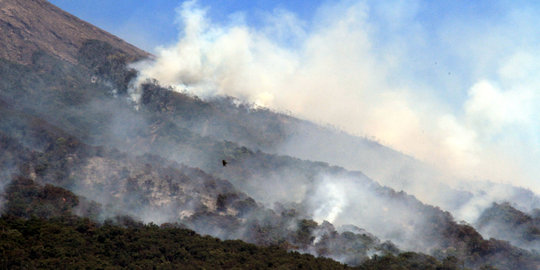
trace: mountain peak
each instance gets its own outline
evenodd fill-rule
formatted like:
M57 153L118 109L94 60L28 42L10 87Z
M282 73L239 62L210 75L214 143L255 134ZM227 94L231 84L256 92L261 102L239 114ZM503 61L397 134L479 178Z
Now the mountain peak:
M31 63L33 52L41 50L72 63L77 62L76 57L78 51L86 39L95 39L107 42L113 46L125 52L133 60L149 56L150 54L128 43L113 35L90 24L62 10L45 0L0 0L0 43L4 45L0 49L0 58L4 58L14 62L25 64Z

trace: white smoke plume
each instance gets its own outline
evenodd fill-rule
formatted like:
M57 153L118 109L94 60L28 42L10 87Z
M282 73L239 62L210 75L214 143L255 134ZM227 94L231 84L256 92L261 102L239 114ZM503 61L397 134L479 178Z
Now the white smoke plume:
M316 191L310 199L314 200L313 205L316 209L314 210L313 215L314 219L318 222L328 221L334 223L339 214L343 211L343 208L347 202L346 194L347 194L346 190L338 183L335 182L328 179L324 179L322 183L316 187Z
M535 52L539 49L535 42L538 30L527 26L533 18L526 8L498 6L505 13L494 16L483 16L481 22L443 16L433 24L426 23L425 16L436 17L428 3L421 1L400 1L380 3L376 1L347 1L321 6L312 21L302 21L290 12L281 9L268 14L264 27L249 27L239 15L224 23L213 22L195 1L188 1L178 7L178 20L183 29L176 45L156 49L156 61L137 64L143 79L152 78L202 96L231 95L261 106L265 106L320 123L330 124L353 134L375 137L381 142L430 164L450 175L449 179L484 179L526 187L539 193L540 129L536 122L540 117L540 91L537 76L540 66ZM329 215L334 210L330 209L324 210Z

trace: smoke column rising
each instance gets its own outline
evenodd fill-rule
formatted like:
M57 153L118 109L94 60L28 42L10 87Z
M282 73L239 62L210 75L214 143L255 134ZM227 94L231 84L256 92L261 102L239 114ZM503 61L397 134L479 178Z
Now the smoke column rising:
M515 28L530 23L531 16L517 16L524 11L513 7L498 6L509 10L500 16L484 16L487 23L469 22L465 28L463 18L444 17L431 25L425 21L427 3L420 1L406 1L402 4L391 5L368 1L346 1L320 7L312 22L301 21L291 12L280 9L268 14L263 27L250 27L241 16L232 16L228 23L217 23L206 17L206 10L190 0L178 7L178 22L182 28L179 40L174 46L157 48L156 61L137 64L143 78L153 78L204 97L214 95L231 95L257 105L290 112L299 117L336 126L350 133L375 137L383 143L433 165L449 174L472 179L486 179L523 186L539 192L540 186L536 180L540 174L537 164L540 159L540 130L534 123L540 116L538 105L540 97L536 75L540 67L533 53L537 49L533 38L520 38L526 36L535 36L536 30L529 27Z

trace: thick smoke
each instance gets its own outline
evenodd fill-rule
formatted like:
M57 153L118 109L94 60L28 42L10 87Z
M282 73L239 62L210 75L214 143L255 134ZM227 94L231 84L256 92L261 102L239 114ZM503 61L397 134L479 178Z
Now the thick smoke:
M529 151L538 148L538 128L533 121L540 116L535 105L538 101L534 54L533 40L520 38L524 36L535 36L535 29L518 27L526 24L529 16L515 16L526 11L504 6L494 7L505 12L500 16L483 15L488 23L469 23L465 29L461 20L447 17L437 19L433 14L446 7L415 1L393 5L367 1L348 1L320 7L312 22L302 21L289 12L280 10L269 15L265 27L253 28L237 18L226 23L212 22L196 2L190 1L183 4L177 11L183 31L175 46L158 48L156 62L138 65L143 77L153 78L200 95L231 95L255 104L289 112L315 122L331 124L354 134L374 137L383 143L415 157L459 178L484 179L519 185L538 191L538 151ZM426 17L434 21L428 25Z
M306 193L305 201L308 210L318 222L328 221L337 226L353 224L373 233L383 239L389 239L408 250L430 250L432 244L424 242L420 239L421 235L418 230L424 227L424 216L420 213L420 209L406 203L405 201L377 192L376 187L361 178L349 176L335 176L323 175L314 183L310 187L312 191Z

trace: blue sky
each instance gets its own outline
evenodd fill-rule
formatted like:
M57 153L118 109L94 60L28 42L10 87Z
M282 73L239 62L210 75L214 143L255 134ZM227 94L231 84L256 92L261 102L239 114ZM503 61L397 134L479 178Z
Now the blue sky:
M532 1L392 1L360 1L370 3L369 20L378 28L376 42L386 43L390 39L394 38L396 27L403 35L410 29L422 25L424 37L437 36L437 30L451 21L454 25L456 35L475 35L474 31L488 31L491 26L501 22L514 9L529 11L531 16L539 15L539 4ZM181 24L177 23L177 9L184 1L162 0L145 1L129 0L110 1L106 0L87 1L67 0L52 0L50 2L75 15L114 34L147 51L154 52L157 47L176 43L182 30ZM251 1L231 0L199 0L198 5L206 10L207 16L212 22L224 24L240 17L251 27L256 28L264 27L266 18L276 10L285 10L294 14L308 28L322 16L317 14L322 7L336 5L349 5L357 1L329 1L317 0L309 1L255 0ZM443 53L432 56L433 62L438 64L445 63L452 66L458 61L465 64L459 56ZM439 93L447 99L459 105L466 93L446 90ZM448 72L461 76L463 80L474 80L471 74L455 67L448 67ZM427 40L430 44L432 51L443 50L438 48L440 40ZM433 73L434 69L426 65L427 69L418 71L424 73ZM439 74L430 74L435 77ZM373 4L379 2L383 4ZM467 29L471 25L475 26Z
M537 122L540 117L540 9L537 1L437 1L415 0L365 1L357 0L329 1L276 1L266 0L244 1L233 0L188 2L160 0L148 1L91 1L53 0L52 3L79 17L155 54L158 61L139 66L142 76L154 77L165 83L190 90L201 96L217 94L233 95L252 103L283 111L320 123L331 124L354 134L376 137L383 143L461 177L487 179L524 186L540 191L540 127Z
M175 42L178 35L178 27L175 23L176 14L175 10L183 1L165 0L142 1L138 0L118 0L114 1L106 0L87 1L67 0L51 0L50 2L82 19L108 31L148 51L152 51L158 46ZM262 0L243 1L239 0L202 0L198 2L201 6L208 7L208 14L214 21L223 22L229 20L231 15L242 13L248 23L252 25L260 25L264 14L275 9L284 9L293 11L304 20L309 20L323 1L319 0L307 1L296 0L288 1Z
M177 27L174 23L176 16L175 9L184 1L164 0L143 1L133 0L118 0L114 1L106 0L87 1L77 0L50 0L50 2L75 15L150 51L156 46L174 42L178 35ZM484 1L380 1L388 4L378 5L385 10L376 10L372 15L374 20L384 21L384 16L394 13L393 9L398 9L412 2L418 9L415 19L427 27L435 27L449 18L475 23L488 23L491 19L507 12L509 6L538 11L538 4L533 1ZM290 11L297 15L301 20L309 21L315 16L317 9L324 5L332 5L339 1L329 1L315 0L311 1L293 0L286 1L282 0L200 0L198 5L208 8L208 15L213 21L222 22L229 20L231 15L242 12L248 23L254 26L261 26L261 16L276 9L282 9ZM133 33L136 29L146 40L139 38ZM340 1L344 4L355 1Z

